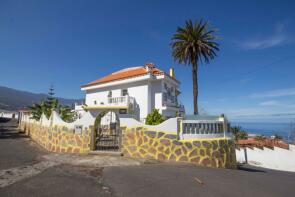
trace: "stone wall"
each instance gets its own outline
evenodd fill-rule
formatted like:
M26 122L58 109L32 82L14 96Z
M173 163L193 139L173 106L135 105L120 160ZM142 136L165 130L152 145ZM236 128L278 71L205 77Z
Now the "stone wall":
M232 140L224 138L203 139L193 140L178 140L176 134L156 131L152 131L147 128L141 127L131 128L121 127L122 133L122 142L121 149L124 155L124 156L141 158L154 159L162 161L175 161L188 162L210 167L227 168L236 168L236 158L234 144ZM67 153L88 153L91 148L91 129L87 128L82 130L82 134L75 134L73 129L62 126L57 126L51 127L43 126L39 123L29 122L31 123L23 122L19 127L36 142L47 150L52 152Z
M37 123L22 123L20 129L28 135L36 142L47 150L52 152L67 153L86 153L90 151L90 133L91 135L90 129L84 129L81 134L75 134L73 130L63 126L46 127L41 125Z
M122 151L125 156L143 158L147 158L159 160L164 161L175 161L188 162L210 167L227 168L236 168L236 162L235 149L233 141L229 139L220 138L216 139L196 140L177 140L177 135L161 132L154 131L150 131L143 127L131 128L122 127L122 134L123 132L122 141Z

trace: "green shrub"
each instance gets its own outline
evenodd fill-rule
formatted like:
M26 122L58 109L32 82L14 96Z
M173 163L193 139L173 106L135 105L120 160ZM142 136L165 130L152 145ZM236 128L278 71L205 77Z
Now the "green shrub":
M159 113L159 110L155 109L153 109L151 113L147 115L145 124L150 125L157 125L163 122L164 120L163 116Z
M248 139L248 134L245 130L244 132L240 126L233 126L235 127L231 127L231 132L233 133L234 137L234 138L236 141L239 140Z

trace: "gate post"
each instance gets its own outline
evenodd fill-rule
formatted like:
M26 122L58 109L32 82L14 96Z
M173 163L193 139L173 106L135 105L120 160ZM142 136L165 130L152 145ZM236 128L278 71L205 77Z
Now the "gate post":
M96 149L96 132L94 126L90 126L91 132L90 146L90 150L93 151Z

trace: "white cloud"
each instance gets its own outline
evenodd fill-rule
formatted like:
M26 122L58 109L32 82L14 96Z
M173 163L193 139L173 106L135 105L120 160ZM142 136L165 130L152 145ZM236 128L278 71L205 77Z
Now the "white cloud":
M281 106L281 105L278 101L272 100L268 101L267 101L259 103L260 106Z
M249 40L244 43L243 42L243 47L247 49L263 49L272 47L280 45L286 40L286 37L281 35L276 35L269 38L260 40Z
M265 98L278 97L291 96L295 96L295 88L289 88L285 89L280 89L274 90L258 93L254 93L249 96L251 98Z
M273 47L278 46L284 44L288 41L290 41L290 40L289 36L285 33L285 25L282 23L278 23L275 27L274 32L270 35L257 38L251 39L245 41L241 43L242 48L247 49L264 49Z
M269 107L280 107L281 109L283 108L288 109L295 108L295 104L293 103L285 103L273 100L269 100L271 101L267 101L259 103L260 106Z

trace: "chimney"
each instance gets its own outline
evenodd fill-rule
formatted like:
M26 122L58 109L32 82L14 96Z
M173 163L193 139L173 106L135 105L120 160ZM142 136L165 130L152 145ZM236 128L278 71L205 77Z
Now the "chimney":
M169 72L170 77L175 78L175 75L174 70L175 69L171 68L170 67Z
M144 66L145 68L148 73L152 72L152 69L156 66L152 63L146 63Z

